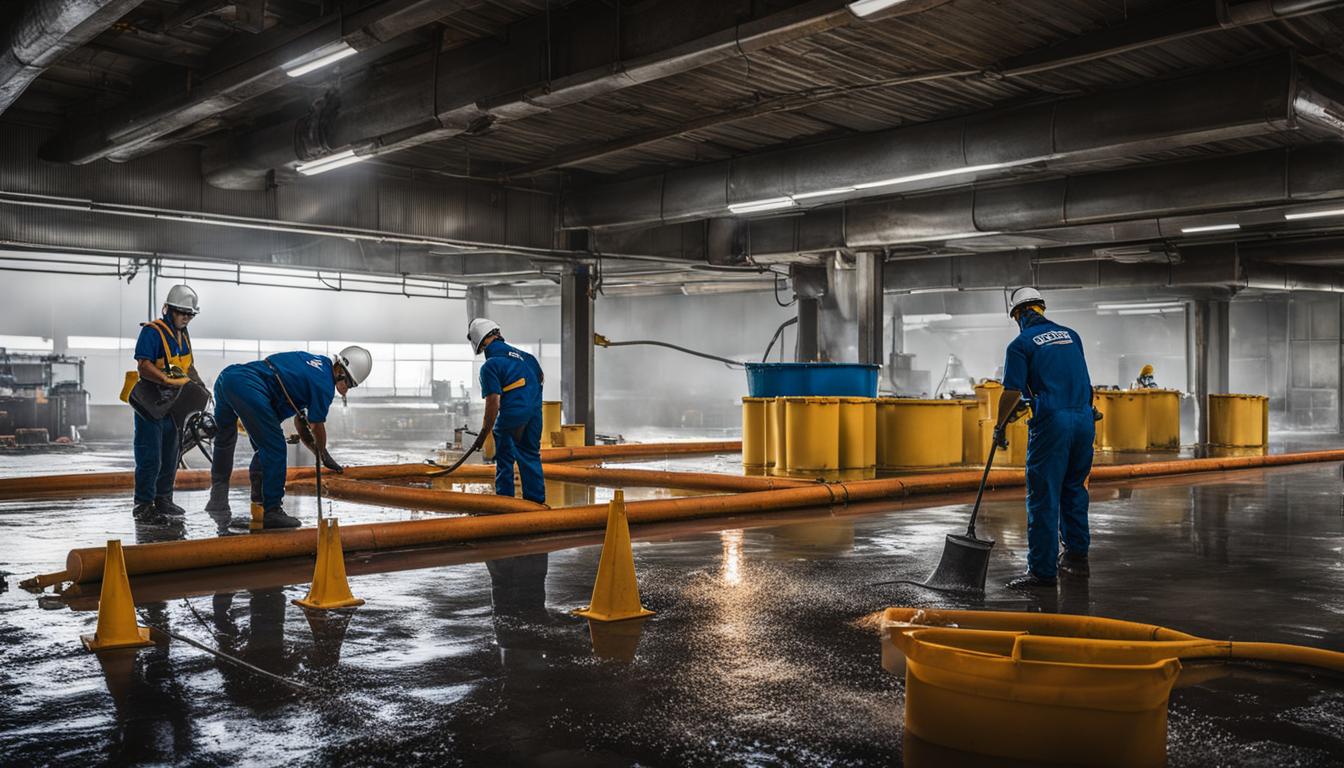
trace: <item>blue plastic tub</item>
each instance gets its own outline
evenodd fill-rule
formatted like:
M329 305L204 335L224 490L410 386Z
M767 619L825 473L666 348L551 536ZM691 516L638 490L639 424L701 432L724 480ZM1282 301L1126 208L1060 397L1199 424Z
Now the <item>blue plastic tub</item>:
M809 396L876 397L879 366L870 364L832 363L745 363L750 397Z

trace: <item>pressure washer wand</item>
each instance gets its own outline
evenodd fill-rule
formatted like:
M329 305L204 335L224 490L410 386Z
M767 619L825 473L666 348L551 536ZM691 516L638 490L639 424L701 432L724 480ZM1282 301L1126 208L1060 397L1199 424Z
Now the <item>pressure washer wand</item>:
M976 521L987 482L988 475L991 469L994 457L998 447L998 441L997 436L991 440L991 446L987 461L981 479L974 507L969 522L966 535L972 539L978 539L975 529L975 525Z
M323 520L322 513L322 471L323 467L322 454L321 450L315 450L315 479L318 516L319 523ZM314 435L314 447L316 447L316 441Z

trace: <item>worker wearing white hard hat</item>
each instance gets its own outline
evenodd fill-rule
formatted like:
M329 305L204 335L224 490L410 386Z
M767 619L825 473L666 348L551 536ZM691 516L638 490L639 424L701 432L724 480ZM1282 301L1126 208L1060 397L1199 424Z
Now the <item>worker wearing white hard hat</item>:
M281 424L292 416L298 436L329 470L340 473L344 469L327 451L326 423L330 407L337 393L343 397L366 380L372 369L372 355L361 346L348 346L329 358L303 351L277 353L258 361L228 366L220 373L215 386L215 420L218 430L214 441L209 512L228 511L228 490L240 420L255 451L249 470L253 500L264 508L263 525L265 529L297 527L302 523L283 509L287 463L286 439Z
M1012 588L1054 588L1058 572L1075 577L1087 577L1090 540L1088 517L1089 498L1085 483L1092 465L1095 424L1092 406L1092 388L1081 339L1076 332L1045 317L1046 301L1034 287L1020 287L1010 293L1007 310L1021 331L1007 349L995 442L1006 447L1005 426L1025 398L1030 404L1026 467L1027 487L1028 573L1007 583Z
M523 499L545 504L545 490L540 451L542 427L542 394L544 374L535 356L505 343L498 324L484 318L476 318L469 323L467 337L475 353L486 356L479 377L482 395L486 402L482 425L472 450L480 449L488 433L494 435L496 469L495 486L497 495L514 497L514 467L516 463L522 482Z
M179 457L177 424L170 414L141 407L139 395L147 385L141 385L140 391L128 392L125 398L134 410L134 427L135 485L133 515L142 522L164 522L184 516L186 511L172 500ZM188 324L200 312L197 293L184 283L169 289L160 317L142 325L133 354L137 364L134 378L170 392L191 382L204 386L194 364ZM162 399L171 400L173 395L163 394Z

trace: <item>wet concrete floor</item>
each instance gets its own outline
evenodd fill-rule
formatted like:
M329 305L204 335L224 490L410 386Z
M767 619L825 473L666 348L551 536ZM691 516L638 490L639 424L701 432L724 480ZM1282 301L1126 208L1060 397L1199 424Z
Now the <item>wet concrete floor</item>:
M1344 467L1328 464L1098 486L1092 490L1093 578L1029 597L996 586L1025 567L1023 493L1002 491L986 500L980 532L997 539L985 601L969 603L879 581L923 578L937 560L944 534L962 527L971 501L965 496L637 529L634 552L645 604L658 614L638 624L591 627L568 612L587 603L599 554L599 534L552 536L537 541L350 556L351 587L368 604L344 616L311 619L288 601L304 595L310 561L132 580L143 619L285 678L283 683L174 640L145 651L95 656L82 651L77 636L94 628L91 593L65 602L19 590L18 579L61 567L66 549L120 536L125 542L214 536L217 523L201 511L206 492L178 492L190 514L182 527L135 526L128 497L0 502L0 570L14 573L0 601L0 764L139 763L294 765L802 765L947 764L902 737L903 681L881 670L878 634L865 618L891 604L1087 613L1161 624L1208 637L1293 642L1344 651ZM1171 695L1168 763L1177 766L1330 765L1344 763L1344 680L1325 673L1236 665L1191 678ZM433 514L339 502L329 508L345 522L403 519ZM3 457L0 472L13 475L72 470L66 458L59 467ZM647 463L656 468L718 468L724 460L712 457ZM421 458L371 447L359 453L359 463ZM81 465L115 469L116 453L84 453ZM315 499L303 496L288 503L306 522L315 518Z

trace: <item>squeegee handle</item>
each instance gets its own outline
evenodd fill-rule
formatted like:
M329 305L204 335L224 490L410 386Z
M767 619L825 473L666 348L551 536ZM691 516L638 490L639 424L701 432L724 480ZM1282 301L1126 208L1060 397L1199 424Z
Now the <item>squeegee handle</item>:
M969 522L966 535L970 538L974 539L978 538L975 529L975 525L988 477L998 445L997 441L991 441L991 447L979 486L976 499Z

